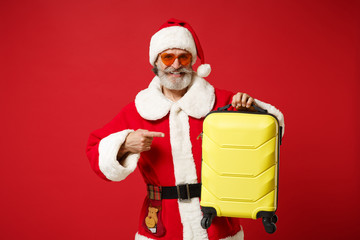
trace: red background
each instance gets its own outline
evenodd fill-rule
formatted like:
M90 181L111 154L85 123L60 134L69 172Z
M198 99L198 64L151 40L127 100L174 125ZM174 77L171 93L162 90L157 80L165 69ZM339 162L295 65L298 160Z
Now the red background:
M91 170L85 155L85 147L89 133L107 122L142 89L146 87L153 76L148 60L148 50L150 38L164 21L171 17L186 20L192 25L201 41L207 62L212 65L213 71L207 80L219 88L246 92L259 99L277 106L285 115L286 131L281 151L278 231L273 235L265 234L260 220L243 220L246 239L359 239L360 156L356 148L359 143L359 73L360 13L359 1L302 0L256 1L108 1L40 0L18 1L2 0L0 4L1 86L0 90L1 118L0 212L0 239L133 239L137 227L139 210L146 191L138 170L121 183L109 183L98 178Z

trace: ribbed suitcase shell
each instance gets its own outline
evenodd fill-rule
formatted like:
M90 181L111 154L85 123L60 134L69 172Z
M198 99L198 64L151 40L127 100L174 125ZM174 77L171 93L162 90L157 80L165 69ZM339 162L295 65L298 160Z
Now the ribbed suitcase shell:
M222 216L257 219L257 215L260 211L271 212L275 212L277 207L278 166L279 152L279 124L277 119L273 116L269 114L223 111L210 113L205 119L203 124L202 163L202 173L201 206L211 207L215 208L218 216Z

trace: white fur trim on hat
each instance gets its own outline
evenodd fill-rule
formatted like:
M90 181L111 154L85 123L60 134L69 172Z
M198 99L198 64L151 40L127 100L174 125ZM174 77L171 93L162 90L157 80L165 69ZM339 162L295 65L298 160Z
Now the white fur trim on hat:
M155 33L152 37L150 42L149 55L150 64L153 66L159 54L164 51L168 49L177 48L185 50L192 54L192 64L196 63L197 55L196 44L189 30L183 27L177 26L170 27L164 28Z
M136 169L138 160L141 154L129 154L125 159L121 166L117 159L117 154L121 146L124 142L129 133L133 132L134 130L127 129L116 133L111 134L100 141L98 149L99 153L99 167L101 171L109 180L114 181L120 181L124 179L131 173Z

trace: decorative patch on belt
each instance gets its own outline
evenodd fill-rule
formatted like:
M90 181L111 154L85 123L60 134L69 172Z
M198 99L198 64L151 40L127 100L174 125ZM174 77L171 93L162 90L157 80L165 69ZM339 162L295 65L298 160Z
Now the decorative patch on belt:
M161 200L161 190L162 192L161 186L147 185L147 187L148 195L149 199L154 200Z

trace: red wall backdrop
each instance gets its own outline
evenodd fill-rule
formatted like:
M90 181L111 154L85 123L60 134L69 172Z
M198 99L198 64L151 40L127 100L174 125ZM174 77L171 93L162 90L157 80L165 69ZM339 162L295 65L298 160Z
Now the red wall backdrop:
M359 123L359 52L360 36L359 1L304 0L292 1L285 0L207 1L171 1L47 0L18 1L2 0L0 4L1 79L0 98L1 109L0 214L0 239L133 239L137 227L139 209L146 191L138 170L122 183L111 183L103 181L92 172L85 155L85 147L89 132L100 127L116 115L120 108L133 99L138 91L146 87L153 76L148 60L148 47L151 36L166 19L173 17L189 21L199 37L205 52L206 62L212 65L213 73L206 79L219 88L246 92L259 99L271 103L281 109L285 116L286 131L281 153L278 231L273 235L265 234L260 220L243 220L246 239L359 239L360 156L358 148L360 134Z

